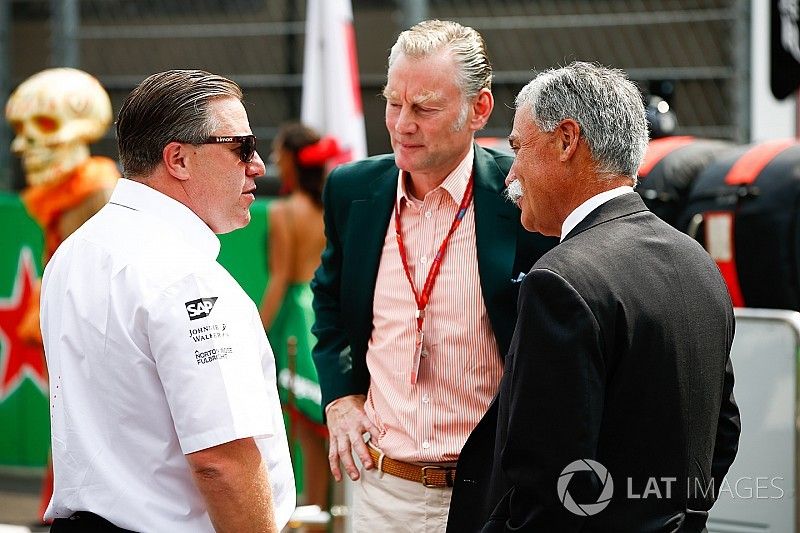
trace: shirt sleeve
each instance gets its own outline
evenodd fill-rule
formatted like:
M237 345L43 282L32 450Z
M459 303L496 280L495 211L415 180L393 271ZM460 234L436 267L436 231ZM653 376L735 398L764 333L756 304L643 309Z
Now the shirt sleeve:
M265 377L270 368L274 371L274 359L253 303L233 279L220 267L205 269L187 276L170 286L148 305L148 336L152 353L183 453L186 454L242 438L251 437L261 438L275 435L274 421L270 415L269 400L277 397L268 393L270 384L275 387L274 379L270 381Z

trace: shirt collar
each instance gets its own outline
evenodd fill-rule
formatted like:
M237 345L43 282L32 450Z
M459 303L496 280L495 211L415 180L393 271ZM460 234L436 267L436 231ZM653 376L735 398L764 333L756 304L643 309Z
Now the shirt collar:
M594 210L601 205L614 198L624 194L634 192L634 189L630 186L621 186L600 193L590 198L577 207L563 222L560 240L563 241L566 236L587 216Z
M120 178L111 196L109 203L139 211L163 220L165 231L174 231L180 233L184 239L200 252L206 254L216 260L220 249L220 241L210 228L187 206L143 183L128 179Z
M440 188L446 191L457 204L461 202L471 175L474 161L474 145L471 145L469 151L456 167L434 191ZM404 175L404 171L400 170L399 173L396 199L396 203L401 203L403 199L412 204L415 200L407 190Z

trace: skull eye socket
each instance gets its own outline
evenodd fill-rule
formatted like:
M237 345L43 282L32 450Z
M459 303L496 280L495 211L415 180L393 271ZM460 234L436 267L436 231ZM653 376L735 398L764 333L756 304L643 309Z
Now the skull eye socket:
M33 118L33 122L39 130L43 133L53 133L58 129L59 125L57 120L51 117L49 117L40 115Z

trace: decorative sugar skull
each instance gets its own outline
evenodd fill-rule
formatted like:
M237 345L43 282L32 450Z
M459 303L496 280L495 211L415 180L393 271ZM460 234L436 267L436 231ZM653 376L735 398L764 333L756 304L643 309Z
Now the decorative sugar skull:
M83 71L69 68L55 68L44 70L32 76L19 85L11 95L6 105L6 118L15 130L15 137L11 145L12 151L22 158L28 184L32 186L58 181L70 173L89 157L89 144L101 138L110 124L112 117L111 103L107 93L96 79Z

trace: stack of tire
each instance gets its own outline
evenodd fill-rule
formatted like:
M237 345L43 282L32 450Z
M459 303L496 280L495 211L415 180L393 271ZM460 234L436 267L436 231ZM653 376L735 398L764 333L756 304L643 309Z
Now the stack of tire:
M665 137L652 141L639 173L640 182L637 190L651 210L670 224L698 240L709 252L723 274L735 306L800 310L800 141L785 139L745 146L735 146L726 142L688 137Z

